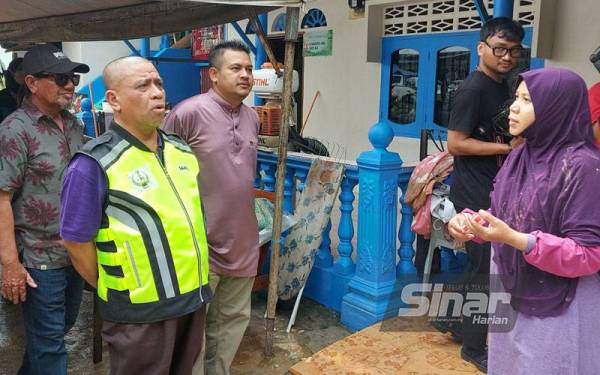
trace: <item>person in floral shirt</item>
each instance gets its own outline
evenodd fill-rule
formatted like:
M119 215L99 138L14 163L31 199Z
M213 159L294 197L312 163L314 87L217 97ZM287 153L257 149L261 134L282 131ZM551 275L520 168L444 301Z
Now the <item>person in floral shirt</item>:
M1 291L3 296L14 303L22 305L26 336L26 350L19 374L67 374L67 355L63 336L74 324L78 313L84 283L72 266L59 234L60 193L63 173L71 158L83 143L83 125L66 109L71 101L80 78L76 73L88 73L89 67L85 64L73 62L54 46L49 44L35 46L25 55L23 63L27 93L20 107L5 119L0 126L0 261L2 266Z

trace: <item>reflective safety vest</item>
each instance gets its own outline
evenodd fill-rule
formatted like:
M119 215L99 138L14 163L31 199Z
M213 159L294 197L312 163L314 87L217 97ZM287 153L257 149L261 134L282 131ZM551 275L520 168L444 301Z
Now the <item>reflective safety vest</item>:
M80 152L93 157L100 165L106 174L108 186L102 223L95 240L98 266L98 278L97 291L99 297L101 314L105 320L117 322L134 323L152 322L175 318L194 311L212 297L208 283L208 250L197 180L199 169L196 157L185 143L175 135L168 135L161 131L163 160L120 126L113 122L109 131L84 146Z

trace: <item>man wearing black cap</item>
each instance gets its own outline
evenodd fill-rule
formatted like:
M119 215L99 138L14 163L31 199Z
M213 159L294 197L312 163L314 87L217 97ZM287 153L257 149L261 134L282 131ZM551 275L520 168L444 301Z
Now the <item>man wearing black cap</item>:
M63 174L72 156L83 143L83 127L67 109L74 95L74 90L80 78L76 73L86 73L90 70L87 65L71 61L53 45L45 44L34 47L26 53L23 62L26 94L21 106L0 126L0 261L2 265L1 290L3 296L17 305L21 302L26 334L26 350L19 374L67 374L67 356L64 341L64 337L76 320L82 295L83 281L72 266L59 234L59 217L61 182Z

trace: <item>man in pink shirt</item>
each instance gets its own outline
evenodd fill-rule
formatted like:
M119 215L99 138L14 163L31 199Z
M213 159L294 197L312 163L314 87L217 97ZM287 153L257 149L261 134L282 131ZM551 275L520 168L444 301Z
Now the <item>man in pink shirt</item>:
M213 86L208 93L195 96L184 101L174 108L163 123L163 130L174 132L186 141L197 156L200 166L199 187L203 198L204 212L210 255L209 285L215 296L208 308L206 324L206 353L204 361L201 354L194 369L194 374L203 374L205 368L207 374L229 374L229 370L250 319L250 297L258 262L258 227L254 209L254 181L256 173L257 141L259 122L257 114L242 102L249 94L253 84L252 65L248 48L239 41L225 41L213 47L209 55L209 73Z

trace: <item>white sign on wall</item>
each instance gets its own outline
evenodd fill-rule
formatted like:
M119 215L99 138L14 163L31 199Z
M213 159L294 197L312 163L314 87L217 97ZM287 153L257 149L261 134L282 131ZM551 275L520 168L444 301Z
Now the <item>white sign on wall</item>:
M304 34L303 41L303 56L332 56L333 30L320 30L318 31L309 31Z

